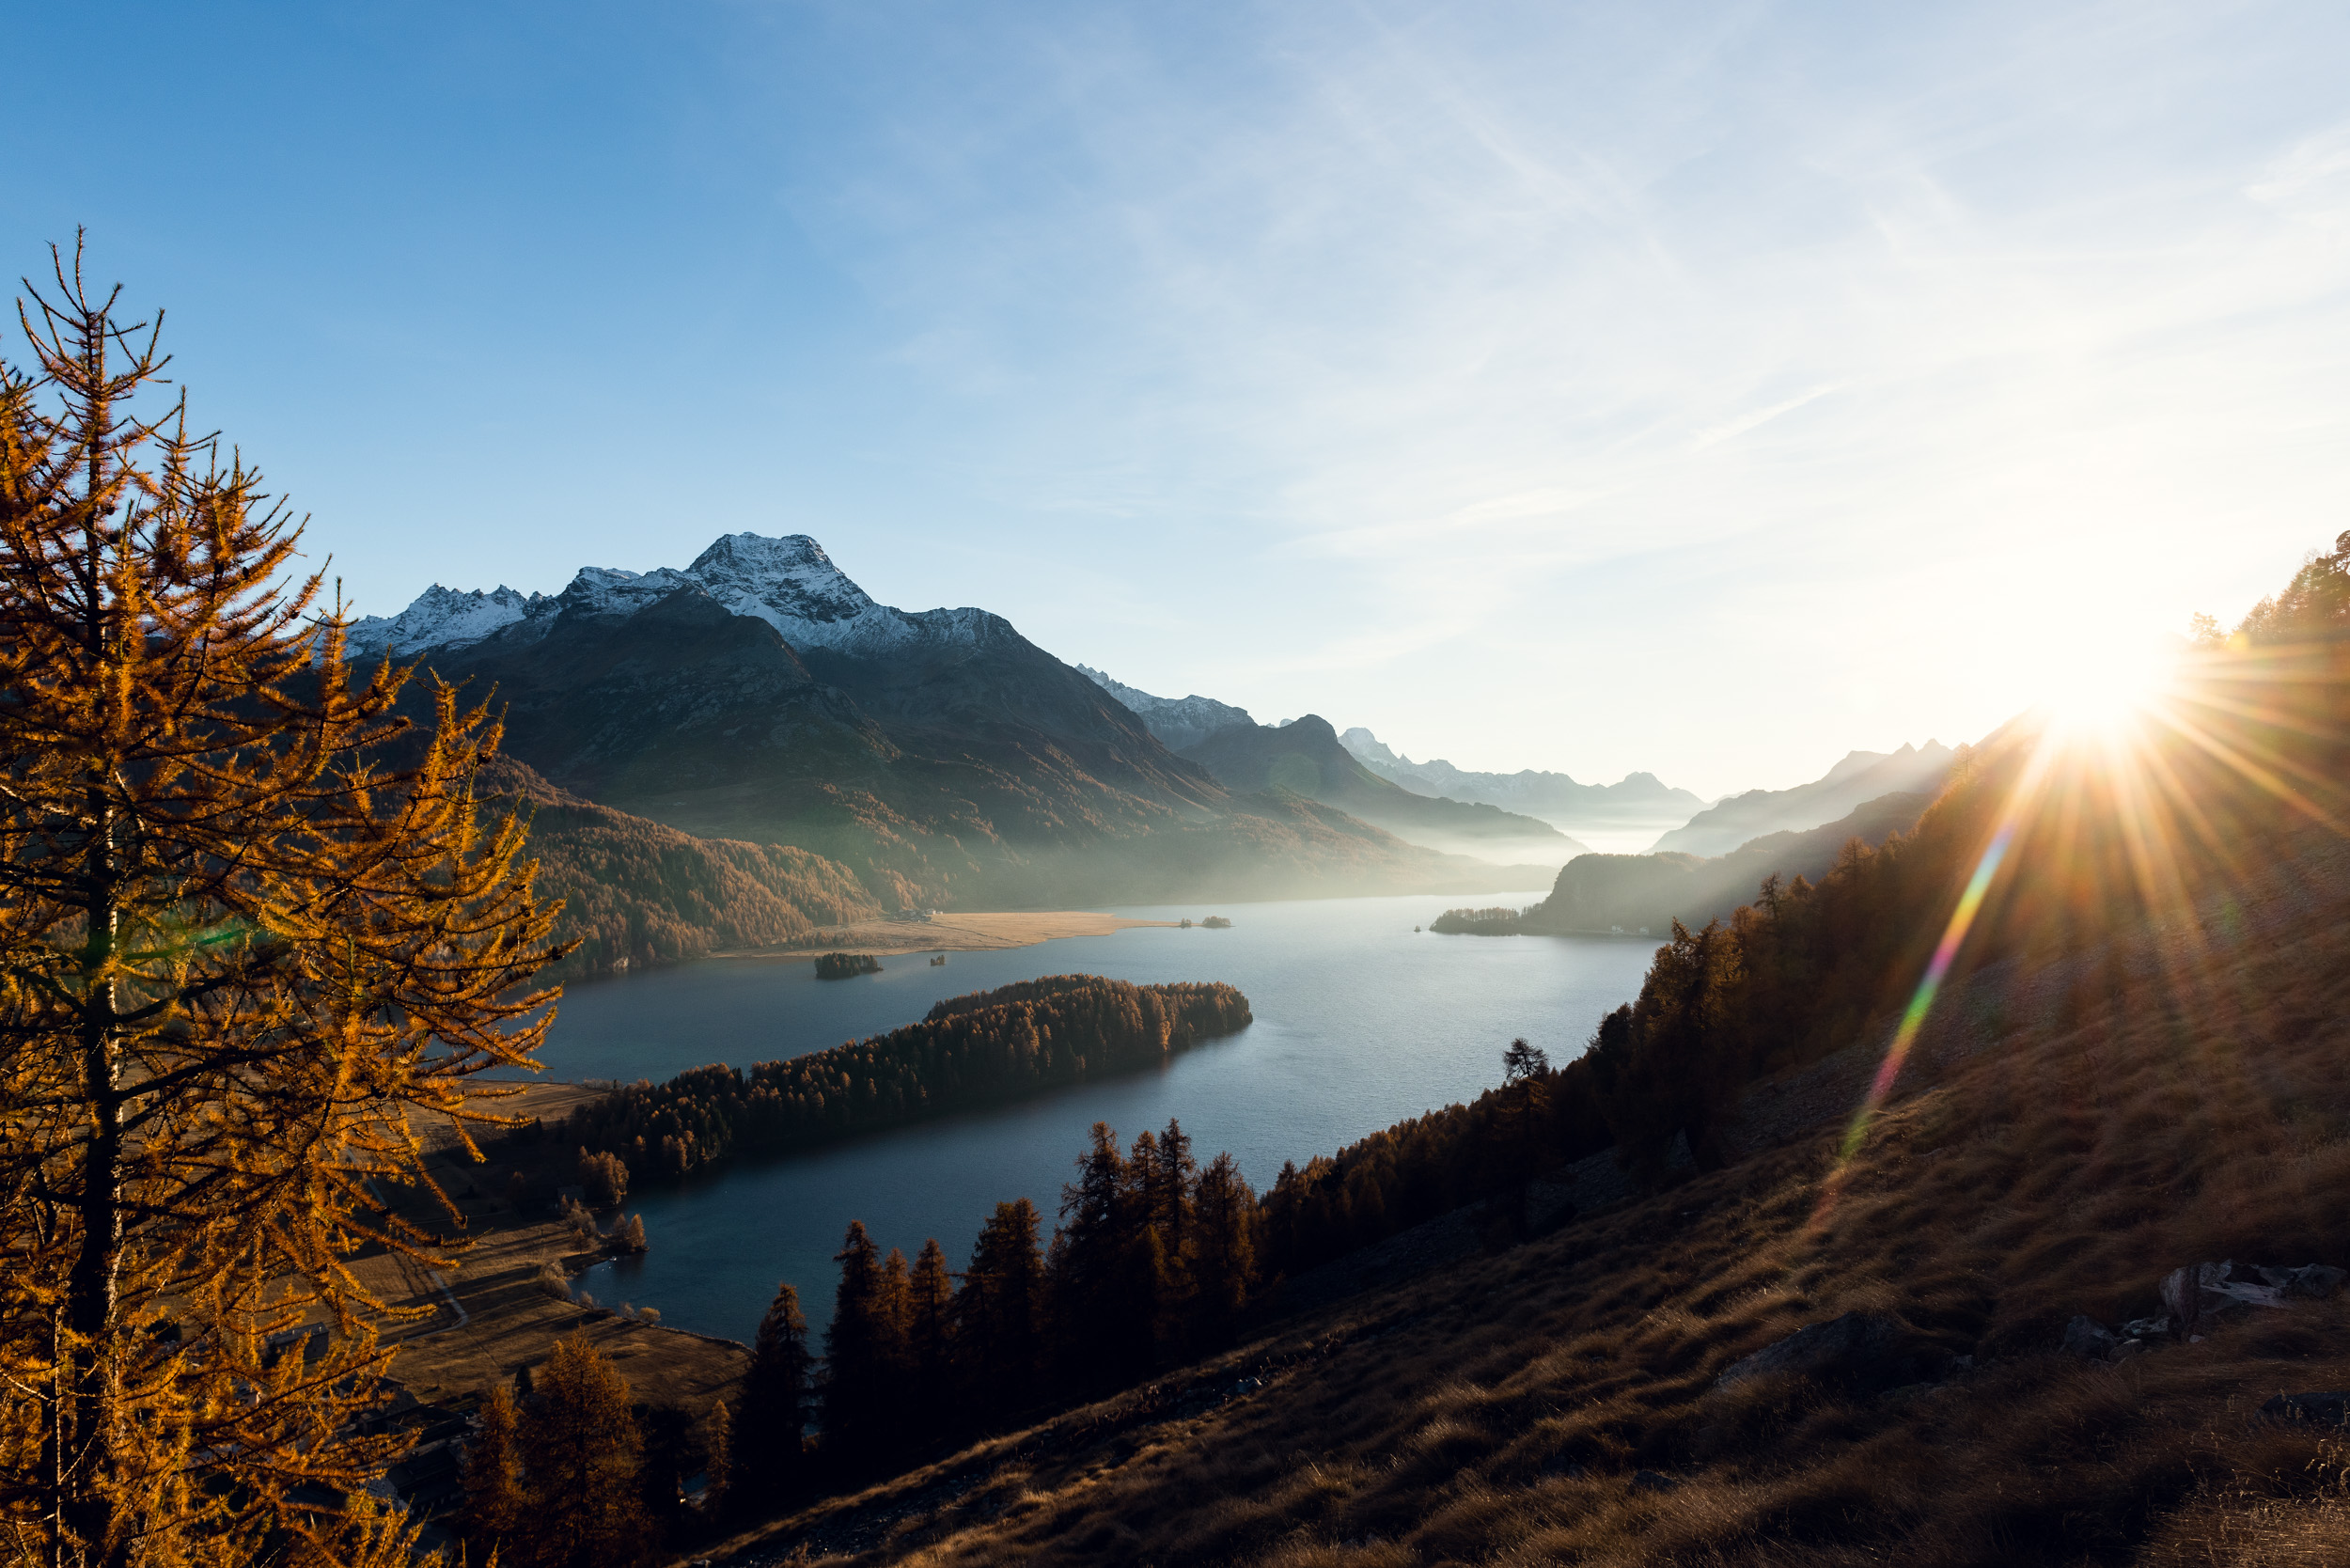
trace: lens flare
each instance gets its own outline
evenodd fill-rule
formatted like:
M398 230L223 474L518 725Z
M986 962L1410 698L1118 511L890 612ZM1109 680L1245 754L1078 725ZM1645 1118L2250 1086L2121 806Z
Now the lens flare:
M2137 645L2122 640L2096 643L2067 653L2044 682L2042 704L2059 738L2107 736L2136 726L2163 698L2170 685L2178 657L2177 648Z

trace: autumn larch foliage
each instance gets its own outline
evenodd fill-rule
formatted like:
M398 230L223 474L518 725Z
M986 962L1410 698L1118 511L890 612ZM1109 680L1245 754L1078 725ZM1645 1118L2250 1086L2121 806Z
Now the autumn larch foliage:
M697 1069L658 1086L639 1083L581 1106L566 1121L567 1135L583 1148L615 1154L639 1178L682 1177L742 1154L783 1155L954 1111L996 1104L1053 1087L1152 1066L1201 1041L1237 1032L1252 1020L1243 994L1223 983L1138 985L1089 976L1057 976L941 1001L918 1023L871 1039L739 1072L723 1064Z
M117 294L85 286L78 251L20 312L35 368L0 371L0 1521L16 1553L55 1565L252 1560L405 1560L404 1530L359 1502L341 1513L293 1504L296 1488L352 1495L394 1455L391 1440L353 1435L386 1356L369 1323L386 1312L347 1264L368 1244L429 1259L428 1238L384 1216L368 1184L419 1181L418 1119L470 1123L488 1115L474 1079L485 1067L525 1064L545 1026L532 975L561 953L531 888L519 821L477 810L470 781L497 743L496 725L436 688L431 730L397 769L369 760L404 727L393 712L405 672L348 666L338 613L319 614L320 577L292 574L299 526L242 460L186 431L184 401L142 413L164 366L152 332L116 318ZM322 1356L272 1355L272 1336L319 1321L332 1327Z

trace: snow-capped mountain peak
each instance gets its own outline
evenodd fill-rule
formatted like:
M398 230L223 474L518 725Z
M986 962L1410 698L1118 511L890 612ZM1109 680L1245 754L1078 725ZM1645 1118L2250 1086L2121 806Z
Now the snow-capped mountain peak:
M663 568L642 573L616 568L584 567L559 595L522 595L510 588L468 593L434 586L397 617L365 617L351 628L352 651L413 655L437 648L464 646L520 624L525 636L540 635L556 616L627 617L682 588L701 589L730 612L768 621L795 648L823 647L848 651L877 651L914 642L977 643L1003 624L997 618L974 608L909 613L877 603L835 565L818 541L805 534L773 538L744 532L720 537L683 571Z
M368 616L354 621L348 632L348 647L352 656L379 654L386 651L411 652L436 647L462 647L479 641L554 602L543 594L526 595L503 585L491 591L452 589L435 583L398 615L391 617Z
M1170 750L1181 750L1224 729L1252 726L1254 722L1246 710L1195 694L1182 698L1160 698L1118 682L1104 673L1081 664L1074 667L1143 720L1147 728Z
M685 572L733 612L769 619L782 629L782 622L825 623L850 620L881 607L838 568L816 541L805 535L768 538L746 532L722 536L704 551Z

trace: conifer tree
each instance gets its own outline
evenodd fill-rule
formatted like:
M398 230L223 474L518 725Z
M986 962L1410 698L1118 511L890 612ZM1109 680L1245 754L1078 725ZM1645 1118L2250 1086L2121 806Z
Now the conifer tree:
M1256 1281L1258 1203L1229 1152L1221 1153L1199 1174L1195 1196L1194 1275L1195 1282L1193 1320L1197 1349L1213 1351L1229 1343Z
M1097 1121L1088 1152L1078 1159L1079 1180L1063 1187L1062 1222L1053 1254L1053 1294L1057 1355L1070 1390L1080 1392L1122 1381L1148 1371L1155 1325L1157 1272L1161 1264L1155 1231L1146 1223L1136 1171L1155 1164L1155 1140L1147 1133L1136 1142L1143 1160L1132 1163L1120 1152L1113 1130Z
M1193 1192L1198 1173L1189 1137L1181 1131L1179 1121L1172 1118L1156 1143L1157 1163L1152 1181L1152 1221L1166 1229L1169 1256L1181 1256L1188 1247Z
M733 1510L731 1492L734 1477L734 1450L733 1424L728 1405L723 1400L714 1403L703 1419L700 1435L700 1448L705 1483L702 1506L706 1518L716 1519L727 1517Z
M841 1266L834 1314L826 1334L826 1366L822 1400L824 1448L835 1457L854 1466L869 1462L882 1450L892 1426L892 1401L902 1345L903 1259L893 1251L900 1278L893 1293L877 1247L860 1221L852 1221L835 1262Z
M953 1282L943 1249L934 1237L926 1241L911 1269L907 1289L907 1402L910 1423L923 1434L934 1435L947 1430L952 1406L954 1351L952 1341Z
M752 1363L745 1377L742 1420L735 1446L741 1456L733 1484L737 1512L775 1497L791 1496L801 1482L804 1433L807 1419L812 1356L808 1347L807 1325L791 1284L782 1283L755 1337Z
M461 1516L461 1528L467 1540L479 1545L482 1558L518 1526L524 1505L516 1409L513 1399L503 1386L494 1388L479 1411L479 1429L469 1446L462 1482L466 1498Z
M526 1501L523 1520L512 1538L519 1560L531 1568L612 1568L640 1560L651 1544L640 1497L643 1439L632 1410L629 1385L581 1333L556 1341L545 1364L538 1399L519 1422Z
M1030 1200L999 1202L979 1233L955 1305L957 1357L964 1368L979 1422L995 1426L1034 1403L1043 1347L1044 1260L1040 1248L1041 1216Z
M479 1071L526 1062L545 1026L530 976L563 950L548 941L554 911L532 899L521 822L479 813L472 781L497 744L497 727L433 682L434 731L387 764L405 671L349 666L339 609L316 615L321 579L293 570L300 525L239 456L188 432L184 401L151 406L164 363L153 332L118 320L118 292L86 287L78 250L19 313L35 364L29 375L0 367L0 1517L21 1549L53 1565L243 1560L274 1536L325 1560L357 1560L399 1549L354 1512L351 1530L287 1500L306 1484L354 1494L396 1451L393 1439L351 1435L384 1359L368 1317L383 1310L345 1261L368 1242L427 1258L426 1237L384 1216L368 1185L422 1181L416 1121L481 1120ZM273 1333L321 1318L334 1327L322 1357L267 1355Z

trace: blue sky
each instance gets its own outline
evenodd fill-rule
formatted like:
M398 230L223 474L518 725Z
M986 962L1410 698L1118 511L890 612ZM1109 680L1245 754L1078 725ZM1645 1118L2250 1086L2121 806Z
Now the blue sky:
M1847 749L1981 735L2091 648L2174 629L2197 607L2232 619L2342 527L2350 404L2350 10L2317 5L2102 6L702 4L25 7L10 18L10 177L0 254L16 274L86 224L94 271L161 305L195 404L314 515L309 540L365 609L395 610L429 582L556 590L578 565L682 566L719 531L808 532L885 602L991 607L1049 650L1151 690L1369 726L1410 755L1606 779L1644 768L1707 793L1811 777Z

